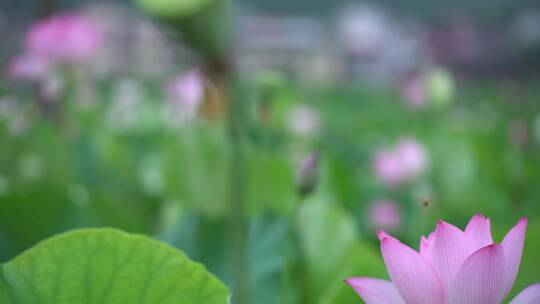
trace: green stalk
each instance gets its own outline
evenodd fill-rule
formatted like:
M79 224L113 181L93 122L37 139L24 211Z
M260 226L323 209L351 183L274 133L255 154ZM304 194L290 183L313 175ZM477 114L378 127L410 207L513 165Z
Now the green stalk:
M232 250L232 261L233 295L232 299L234 304L249 304L248 290L247 241L247 221L245 207L245 156L243 136L242 134L244 125L243 104L241 94L236 93L238 88L234 87L232 96L229 96L228 119L228 132L232 147L231 178L230 215L230 219Z
M288 232L286 240L284 277L282 303L285 304L299 303L304 304L308 303L307 298L308 292L306 266L304 262L304 254L302 248L302 244L300 232L297 224L299 219L301 206L304 202L304 198L300 198L289 217L289 223Z

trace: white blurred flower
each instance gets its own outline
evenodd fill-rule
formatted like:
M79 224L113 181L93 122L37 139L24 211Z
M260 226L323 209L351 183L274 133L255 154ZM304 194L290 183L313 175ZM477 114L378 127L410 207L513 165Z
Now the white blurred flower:
M152 155L144 158L141 162L138 169L139 181L143 190L147 193L151 195L157 195L162 194L165 189L165 178L163 174L163 167L162 162L159 156Z
M108 110L106 114L106 120L109 126L115 130L121 132L135 127L139 121L142 101L145 97L145 93L141 86L134 80L128 79L124 79L114 84L112 92L111 102Z
M45 175L46 165L42 157L37 154L29 153L22 156L19 162L19 171L23 179L30 181L34 181L41 178Z
M40 92L41 96L45 101L50 102L54 102L58 101L61 96L63 85L61 77L57 74L49 74L41 80L40 85Z
M318 133L320 126L320 120L319 113L311 107L305 105L301 105L296 107L289 113L288 120L288 126L289 130L297 135L304 136L309 136Z

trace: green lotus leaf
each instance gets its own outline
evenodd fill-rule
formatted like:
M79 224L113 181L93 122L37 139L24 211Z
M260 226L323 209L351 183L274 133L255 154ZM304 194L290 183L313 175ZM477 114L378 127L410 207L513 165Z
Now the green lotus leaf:
M224 304L229 302L229 294L225 286L200 264L193 262L183 253L167 245L140 235L134 235L113 229L83 229L59 235L42 242L5 264L1 265L0 290L0 304L69 304L90 303L129 304L133 303L162 304L170 303L179 304Z

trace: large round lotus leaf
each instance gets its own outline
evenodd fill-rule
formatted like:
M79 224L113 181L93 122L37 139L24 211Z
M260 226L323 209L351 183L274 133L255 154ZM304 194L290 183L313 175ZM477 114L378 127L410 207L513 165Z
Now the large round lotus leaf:
M185 254L167 245L144 236L128 234L115 229L90 229L70 232L48 239L1 266L0 277L0 304L89 304L93 303L122 304L142 303L151 304L224 304L229 302L229 294L225 286L200 264L190 261Z
M161 18L177 18L191 15L214 1L224 1L222 0L136 0L140 7L142 8L152 15Z

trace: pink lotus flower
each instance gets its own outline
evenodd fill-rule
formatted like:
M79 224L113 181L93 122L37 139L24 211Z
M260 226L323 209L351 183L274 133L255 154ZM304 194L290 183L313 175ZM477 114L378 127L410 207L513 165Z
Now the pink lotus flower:
M426 238L422 237L419 251L414 250L382 231L378 233L382 253L391 281L361 277L346 280L367 304L500 304L512 288L519 268L525 237L527 219L523 218L511 229L500 244L493 242L490 230L490 220L480 215L475 215L463 231L443 221L438 221L435 231ZM510 304L531 304L540 303L540 284L535 284L521 292Z
M392 201L388 200L374 200L370 205L368 211L368 219L370 226L376 229L394 230L398 228L401 223L402 218L400 209L397 204Z
M204 96L204 80L200 72L196 69L190 71L175 78L168 82L164 88L164 92L168 100L176 107L179 112L188 117L192 117L196 114Z
M67 13L54 16L33 25L27 35L26 46L27 51L38 56L60 63L79 63L94 55L103 42L102 34L99 30L93 23L83 16L73 13Z
M48 71L49 67L49 62L44 58L31 53L25 53L14 58L10 63L7 70L7 75L11 80L20 81L22 80L27 81L35 81L40 79L46 75Z
M423 146L419 142L412 138L403 138L399 143L397 147L397 156L400 160L401 165L403 170L407 176L411 177L415 177L422 174L427 167L428 163L428 159L427 154Z
M375 173L380 182L388 186L392 187L397 185L401 183L406 179L406 175L404 171L399 158L393 151L386 150L382 150L376 153L373 166Z
M390 187L394 187L417 177L424 173L429 164L427 153L422 145L413 138L403 138L394 150L382 150L377 153L374 160L373 167L375 174L380 182Z

